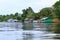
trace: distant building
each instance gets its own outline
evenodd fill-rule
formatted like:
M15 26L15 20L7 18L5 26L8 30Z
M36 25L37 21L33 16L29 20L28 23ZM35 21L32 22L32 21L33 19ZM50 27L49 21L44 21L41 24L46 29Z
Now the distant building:
M19 20L15 19L8 19L7 22L19 22Z
M16 22L21 22L19 20L15 19L15 20L12 21Z
M33 22L33 19L26 18L24 21L25 23L29 23Z
M38 21L37 20L33 20L33 23L37 23Z
M14 22L13 19L8 19L7 22Z
M27 21L30 19L28 18L23 19L26 21Z
M42 17L41 22L48 23L52 23L52 20L54 19L47 17L44 18L43 19Z
M44 20L48 18L49 17L45 17L40 20Z

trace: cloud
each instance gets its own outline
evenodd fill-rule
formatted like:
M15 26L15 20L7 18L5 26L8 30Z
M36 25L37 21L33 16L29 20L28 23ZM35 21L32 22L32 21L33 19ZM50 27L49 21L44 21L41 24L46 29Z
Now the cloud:
M52 0L54 1L50 0L0 0L0 14L8 14L17 12L21 13L23 8L24 9L25 9L29 7L32 7L35 12L37 12L41 9L45 7L50 7L57 1L59 0Z

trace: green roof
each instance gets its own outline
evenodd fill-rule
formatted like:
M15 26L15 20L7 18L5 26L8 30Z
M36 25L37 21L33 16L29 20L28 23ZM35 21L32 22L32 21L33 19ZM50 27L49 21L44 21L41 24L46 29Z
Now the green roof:
M52 23L52 18L46 18L48 19L44 19L43 22L46 23Z

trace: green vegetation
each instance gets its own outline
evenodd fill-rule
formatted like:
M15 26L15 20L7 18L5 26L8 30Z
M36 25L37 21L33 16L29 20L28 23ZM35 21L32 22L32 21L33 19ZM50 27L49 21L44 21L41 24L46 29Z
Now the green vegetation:
M40 18L45 17L52 17L52 8L48 7L46 8L44 8L39 12L38 13L40 17Z
M13 18L11 19L16 19L21 20L21 17L17 15L19 14L17 13L13 14L7 15L0 15L0 22L7 21L7 20Z
M60 1L58 1L52 6L54 7L54 11L55 17L58 17L56 18L60 19Z
M56 33L60 33L60 0L56 2L53 6L53 11L52 15L53 13L53 18L57 18L58 20L56 27L54 27L54 32Z
M5 15L0 15L0 21L3 22L1 21L6 21L11 18L13 19L17 19L23 22L24 22L25 17L26 18L33 19L40 19L44 17L55 18L56 16L59 20L60 18L60 1L58 1L51 7L47 7L40 10L39 12L35 13L31 7L27 8L28 9L23 9L22 12L23 13L19 15L19 13L17 11L15 14Z

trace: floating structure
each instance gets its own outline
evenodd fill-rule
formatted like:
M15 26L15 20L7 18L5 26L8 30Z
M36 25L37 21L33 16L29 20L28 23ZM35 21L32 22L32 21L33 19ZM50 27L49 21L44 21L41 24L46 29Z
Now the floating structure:
M41 22L46 23L52 23L52 20L54 19L47 17L44 18L43 19L42 17Z
M7 22L21 22L19 20L15 19L8 19Z

